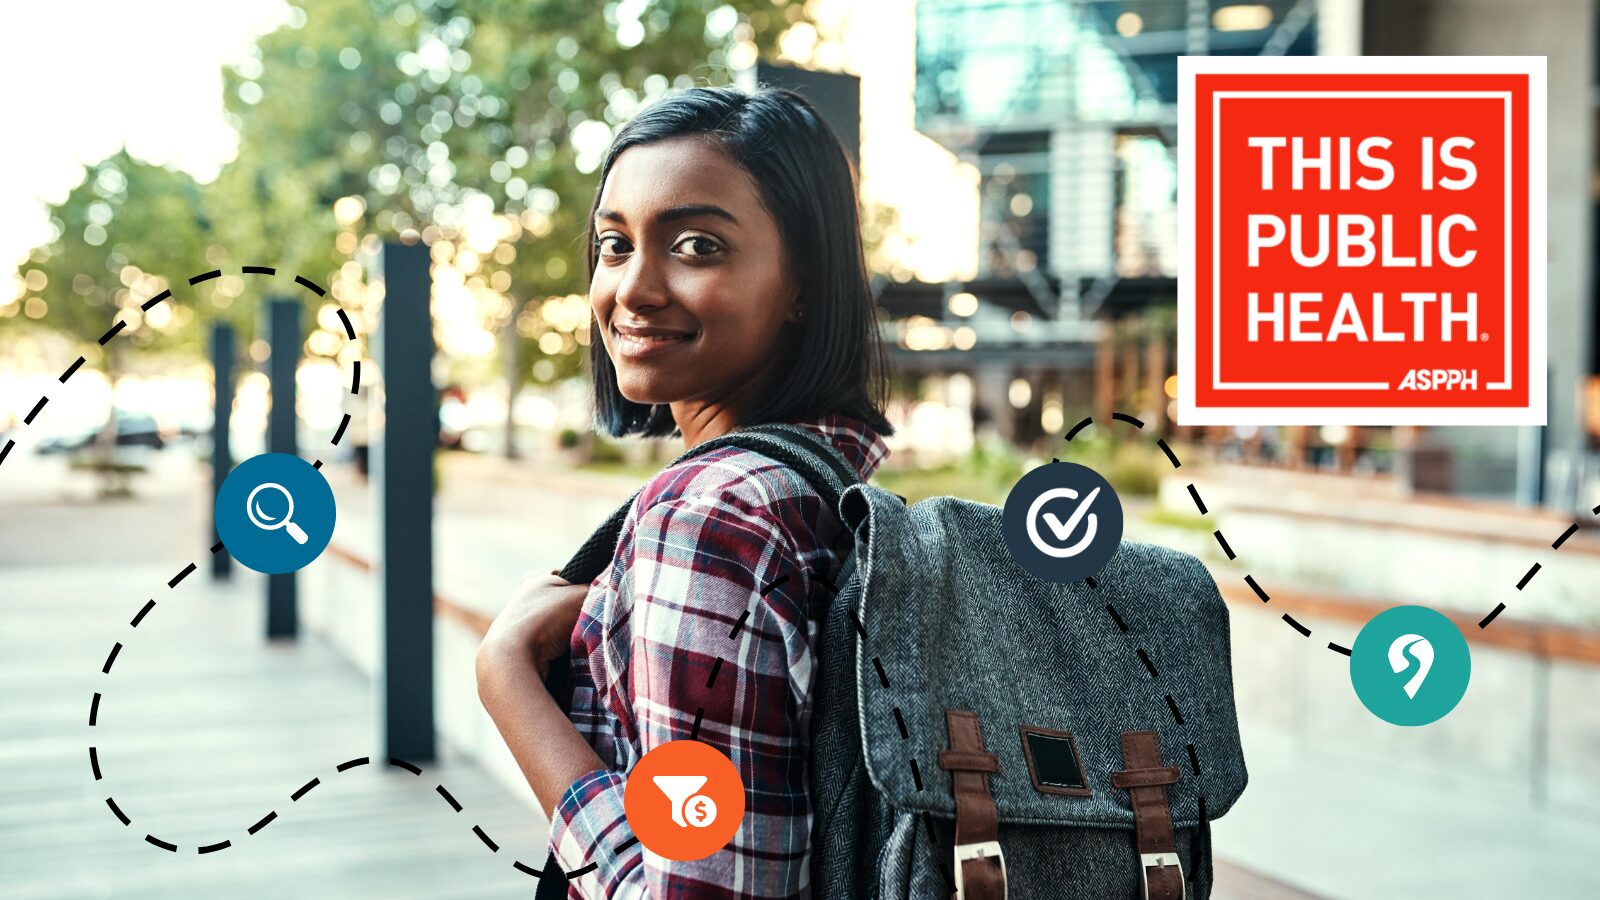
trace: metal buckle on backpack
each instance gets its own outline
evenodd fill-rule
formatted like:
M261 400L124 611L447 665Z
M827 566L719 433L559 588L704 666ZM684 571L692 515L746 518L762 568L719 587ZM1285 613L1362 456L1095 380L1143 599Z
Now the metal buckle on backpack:
M1148 868L1153 867L1176 867L1179 873L1180 883L1183 887L1183 896L1187 897L1187 883L1186 876L1178 856L1175 852L1140 854L1140 870L1142 891L1144 900L1149 900L1150 894Z
M955 900L963 900L964 893L963 862L970 860L992 858L998 859L1003 882L1006 874L1005 858L997 839L991 841L954 845L954 856Z

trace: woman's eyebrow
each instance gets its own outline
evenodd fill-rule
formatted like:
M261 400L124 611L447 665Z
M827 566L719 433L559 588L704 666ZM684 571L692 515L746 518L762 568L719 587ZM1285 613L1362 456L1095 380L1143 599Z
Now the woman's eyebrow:
M677 205L663 210L654 219L660 224L680 219L702 215L709 215L722 218L734 224L738 224L736 217L723 208L714 204L699 203ZM596 218L627 225L624 216L619 212L604 208L596 210Z

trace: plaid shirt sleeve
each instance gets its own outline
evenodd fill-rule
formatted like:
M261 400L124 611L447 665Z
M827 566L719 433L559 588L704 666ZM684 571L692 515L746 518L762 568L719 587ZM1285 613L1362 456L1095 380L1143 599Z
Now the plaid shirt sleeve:
M789 898L808 893L811 813L808 785L808 729L814 633L805 611L811 581L787 521L773 506L771 492L755 479L718 492L671 497L648 504L617 550L612 648L629 656L617 694L627 699L614 710L622 744L637 744L640 755L668 741L693 737L725 753L744 778L747 812L730 845L701 861L673 862L646 851L633 837L623 811L626 771L596 770L568 787L556 809L550 837L559 863L569 871L595 862L597 869L573 881L571 896L591 898Z

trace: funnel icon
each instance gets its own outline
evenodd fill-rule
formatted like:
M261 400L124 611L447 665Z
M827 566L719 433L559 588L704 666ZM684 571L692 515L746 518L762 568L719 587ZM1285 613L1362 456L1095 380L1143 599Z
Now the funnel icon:
M651 781L669 798L672 822L683 827L705 827L713 822L716 814L715 805L710 797L695 794L708 780L708 776L686 775L657 775ZM691 808L691 818L686 820L684 814L686 808Z

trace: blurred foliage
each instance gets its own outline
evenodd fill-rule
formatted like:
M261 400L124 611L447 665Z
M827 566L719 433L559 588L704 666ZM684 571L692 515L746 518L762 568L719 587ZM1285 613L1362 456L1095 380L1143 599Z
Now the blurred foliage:
M252 336L260 289L246 291L236 277L189 288L181 279L214 268L267 264L335 289L361 243L384 237L433 243L435 259L461 270L483 326L521 344L513 355L519 380L555 381L581 370L587 317L554 300L587 292L582 236L601 157L613 131L644 105L676 88L730 83L734 68L771 55L784 30L809 19L803 4L737 0L628 0L598 5L540 0L302 0L285 26L259 40L254 54L224 72L225 109L240 138L238 154L209 185L120 153L92 167L66 201L50 211L58 238L36 250L17 278L16 299L0 306L0 328L33 321L92 343L121 309L135 348L162 336L169 347L193 349L203 320L226 316ZM145 321L137 306L169 285L188 311ZM489 239L467 233L474 218L498 229ZM294 290L307 301L313 323L324 301ZM331 292L350 307L354 291Z

